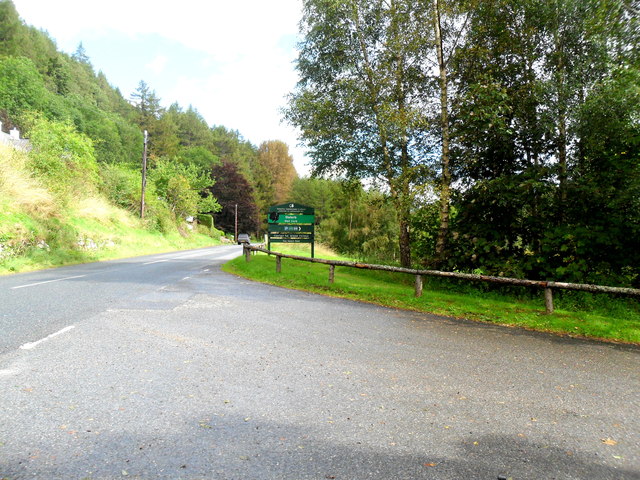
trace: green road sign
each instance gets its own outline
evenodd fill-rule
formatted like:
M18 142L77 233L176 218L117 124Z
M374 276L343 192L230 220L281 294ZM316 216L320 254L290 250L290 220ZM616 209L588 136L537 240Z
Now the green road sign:
M272 224L268 224L268 232L281 233L314 233L314 225L292 225Z
M282 240L284 239L273 239L272 238L271 243L294 243L296 244L301 243L299 244L306 243L312 243L312 242L308 240L293 239Z
M273 212L269 214L268 221L269 224L313 224L315 221L315 215L299 214L288 214Z
M307 236L298 235L294 236L286 235L271 235L269 239L269 243L309 243L313 244L313 235Z
M270 207L268 211L270 213L290 214L307 215L314 215L314 208L299 204L293 203L288 203Z
M289 203L269 207L267 219L268 225L268 249L271 250L271 243L311 243L311 257L314 258L314 234L315 212L314 208L299 204L293 203Z
M288 243L286 242L295 243L309 243L313 242L314 235L309 233L302 234L282 233L276 234L270 234L268 239L272 242Z

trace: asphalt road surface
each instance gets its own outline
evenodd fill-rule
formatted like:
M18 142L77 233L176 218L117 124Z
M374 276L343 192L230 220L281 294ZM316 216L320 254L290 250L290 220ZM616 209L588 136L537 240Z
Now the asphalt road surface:
M238 246L230 246L79 266L0 278L0 479L453 479L640 479L640 349L557 337L390 309L256 284L221 272L218 265L241 251Z

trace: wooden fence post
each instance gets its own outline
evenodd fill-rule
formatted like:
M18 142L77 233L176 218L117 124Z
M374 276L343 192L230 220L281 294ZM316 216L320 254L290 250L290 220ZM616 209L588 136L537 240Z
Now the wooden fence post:
M243 246L245 257L246 262L249 262L251 257L251 252L250 248L246 245Z
M420 275L416 275L415 282L415 297L418 298L422 296L423 286L422 276Z
M276 255L276 273L281 273L281 262L282 258L280 255Z
M335 265L331 264L330 266L329 273L329 283L332 284L334 283L335 275Z
M554 310L553 299L553 293L551 288L547 287L546 287L544 291L545 299L545 305L546 313L548 314L552 314Z

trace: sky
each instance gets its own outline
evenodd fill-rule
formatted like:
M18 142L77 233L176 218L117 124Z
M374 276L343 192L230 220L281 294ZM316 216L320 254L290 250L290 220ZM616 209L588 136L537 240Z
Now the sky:
M155 92L165 108L176 102L185 109L191 105L201 114L209 125L221 125L236 131L256 146L266 140L281 140L288 144L298 173L305 176L309 170L303 148L299 147L296 130L284 122L280 110L286 103L286 95L294 89L297 79L294 62L297 56L298 26L302 9L302 0L184 0L178 1L143 0L12 0L25 23L47 31L60 50L72 55L81 42L95 70L103 72L113 87L118 87L127 100L143 79Z

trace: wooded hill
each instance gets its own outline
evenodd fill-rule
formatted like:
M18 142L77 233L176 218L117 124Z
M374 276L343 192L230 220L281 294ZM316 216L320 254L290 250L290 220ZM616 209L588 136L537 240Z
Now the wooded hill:
M89 54L80 43L73 56L60 51L48 34L24 23L10 0L0 0L0 120L5 133L16 126L34 147L26 166L30 173L48 188L68 196L87 191L99 192L116 205L137 213L140 207L140 177L144 129L149 133L149 164L145 219L148 228L164 231L182 229L185 218L202 214L214 214L218 229L233 233L233 224L228 213L238 205L241 231L256 232L260 229L259 211L267 206L286 200L293 180L297 176L287 145L277 140L266 141L258 147L245 140L239 132L220 126L209 126L193 105L185 108L175 103L165 108L150 85L141 80L136 91L125 94L111 86L103 73L94 69Z

